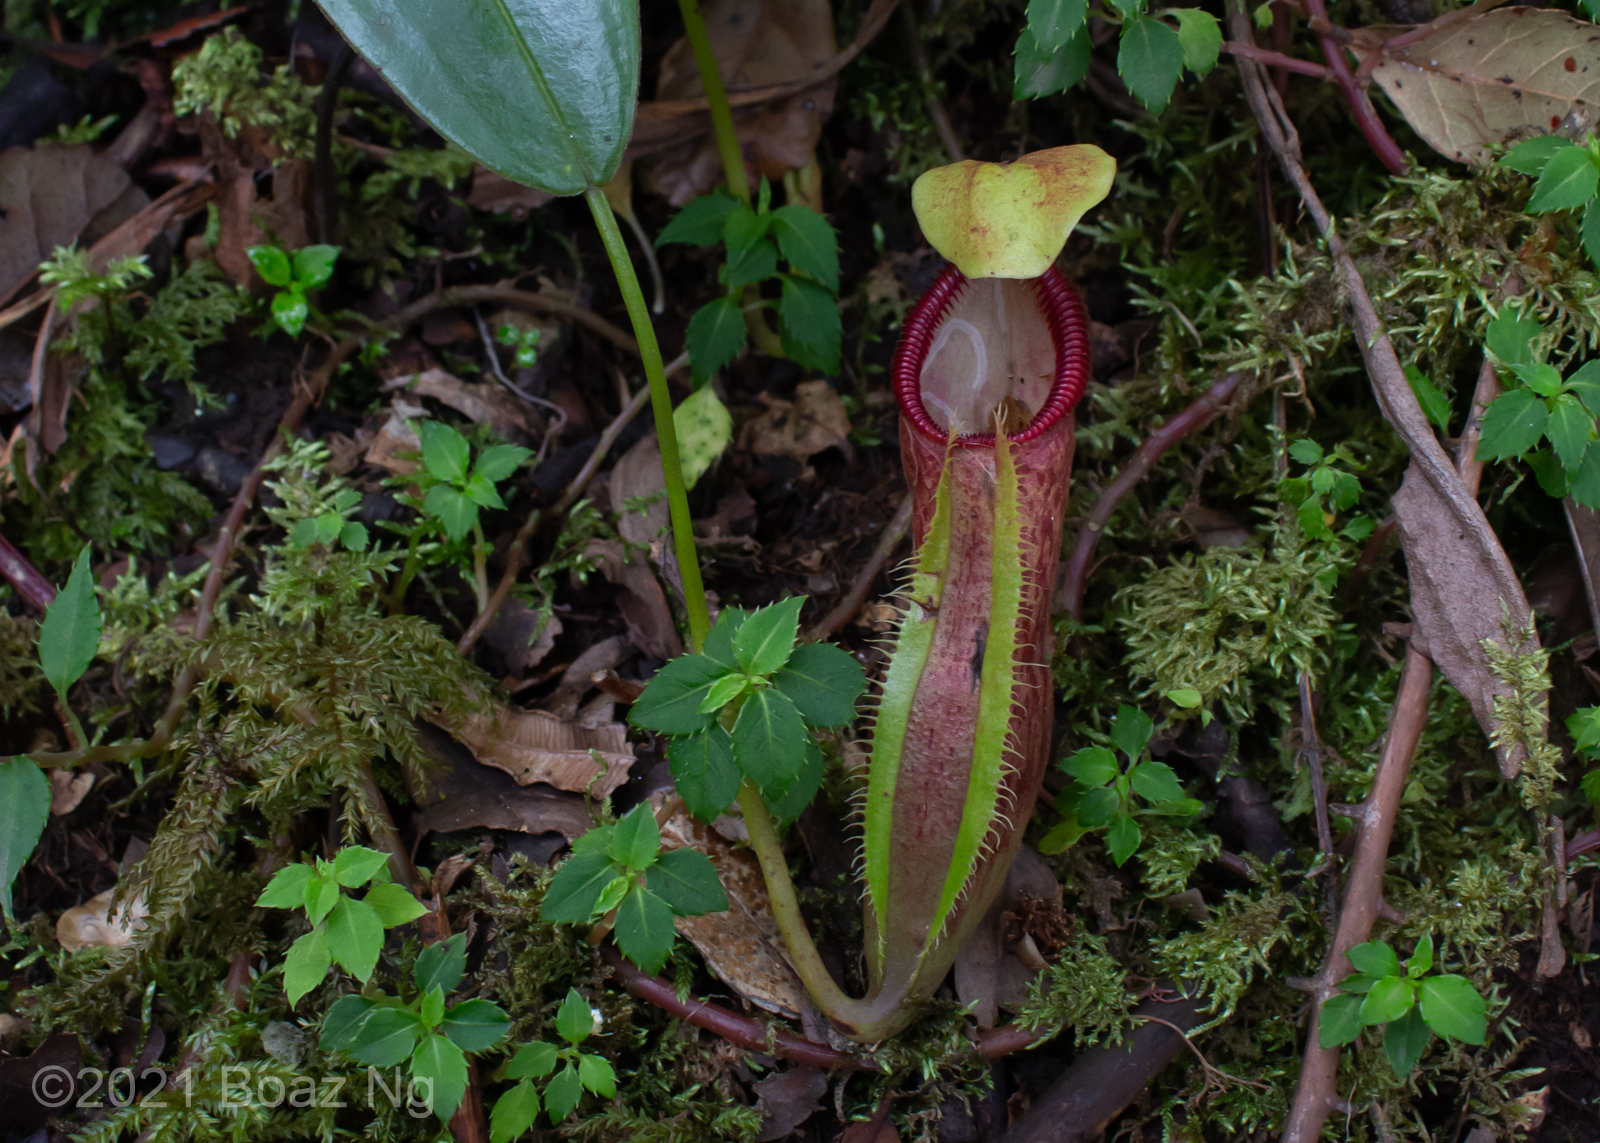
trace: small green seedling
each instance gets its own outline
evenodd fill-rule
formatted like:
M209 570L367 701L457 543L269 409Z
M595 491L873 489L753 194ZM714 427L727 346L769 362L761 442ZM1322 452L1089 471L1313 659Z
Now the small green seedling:
M385 854L362 846L346 846L331 862L319 858L309 863L295 863L277 872L256 902L258 906L303 910L314 928L291 945L284 967L284 987L292 1005L326 978L329 968L335 962L364 984L370 979L385 941L385 930L413 921L427 910L409 891L391 882ZM370 885L364 899L351 898L344 890Z
M497 331L497 339L501 344L514 349L514 361L519 368L530 368L536 363L538 356L537 347L542 333L537 328L522 330L511 324L506 324Z
M1590 706L1578 710L1567 719L1566 726L1574 741L1576 752L1593 761L1600 753L1600 706ZM1586 771L1580 783L1583 793L1596 808L1600 811L1600 768Z
M1101 746L1086 747L1061 763L1059 767L1075 779L1056 799L1056 808L1065 818L1040 841L1039 851L1048 854L1062 852L1091 830L1105 828L1107 849L1114 863L1120 868L1138 849L1143 834L1134 818L1149 815L1186 817L1201 811L1201 802L1187 797L1174 771L1164 763L1143 758L1154 731L1154 723L1141 709L1123 704L1113 721L1109 736L1112 745L1126 757L1129 767L1124 771L1114 750ZM1136 806L1135 797L1148 805Z
M1202 693L1194 688L1178 687L1164 692L1163 696L1176 707L1184 711L1197 712L1201 720L1202 727L1209 727L1213 717L1211 710L1204 708Z
M679 793L692 814L709 823L736 797L741 780L746 777L759 788L772 813L781 820L796 817L815 796L823 774L822 751L808 728L841 726L855 718L855 703L865 686L861 666L839 647L822 643L797 644L799 615L804 599L798 596L752 612L724 608L700 653L673 660L653 677L629 713L633 725L670 736L667 759Z
M1600 358L1586 363L1568 377L1543 360L1543 325L1535 319L1520 317L1514 306L1506 305L1487 327L1486 350L1520 383L1498 397L1484 412L1477 458L1483 460L1526 459L1543 489L1552 496L1571 496L1589 507L1600 509L1600 449L1593 448L1596 418L1600 413ZM1547 441L1549 449L1535 447Z
M427 490L421 507L424 512L437 519L450 539L457 542L479 527L479 509L506 507L495 487L534 454L526 448L502 444L483 449L473 462L468 441L455 428L430 419L421 424L423 470L417 482Z
M728 256L718 276L728 293L702 306L691 319L686 334L693 378L699 385L738 355L746 340L746 324L741 298L746 288L774 279L781 285L781 299L777 307L783 351L799 365L833 375L839 368L841 329L838 307L839 269L837 235L824 216L796 202L771 210L769 185L763 180L755 208L720 190L690 201L658 235L656 246L679 242L705 247L724 242ZM779 256L788 264L788 272L778 272Z
M461 984L466 964L464 933L426 947L417 957L412 971L416 994L409 1003L390 996L344 995L330 1007L324 1019L320 1043L322 1048L343 1053L370 1067L396 1067L408 1061L412 1077L427 1082L427 1100L434 1114L447 1122L462 1100L468 1084L467 1055L491 1050L505 1039L511 1022L503 1009L487 999L471 998L446 1007L446 998Z
M491 1114L490 1143L509 1143L531 1129L542 1107L553 1125L562 1122L577 1108L583 1089L607 1099L616 1092L616 1078L609 1061L598 1055L583 1052L578 1049L598 1028L598 1015L576 989L569 990L556 1015L556 1030L567 1046L538 1042L526 1044L495 1073L495 1078L521 1081L497 1101ZM542 1103L534 1081L547 1078ZM561 1064L561 1071L550 1075Z
M86 671L99 649L102 621L90 567L90 549L86 545L77 557L66 584L47 609L37 644L42 672L54 689L80 749L90 742L68 700L69 689ZM35 848L48 819L51 797L49 784L40 767L26 757L0 758L0 914L10 920L13 906L12 891L15 879Z
M1367 516L1355 516L1336 532L1331 528L1337 513L1347 511L1359 501L1360 483L1357 477L1344 469L1357 466L1358 462L1343 444L1327 454L1317 442L1308 438L1300 438L1290 444L1288 451L1292 459L1310 470L1302 475L1284 479L1279 485L1279 495L1295 507L1302 530L1310 539L1332 540L1336 537L1358 542L1370 535L1375 526L1374 521Z
M246 253L261 279L268 284L280 288L271 301L271 314L276 324L291 336L298 336L311 312L307 292L321 287L330 279L340 251L339 247L328 245L310 245L290 253L275 245L264 245L247 248Z
M1564 210L1583 210L1580 229L1582 243L1591 260L1600 268L1600 144L1593 135L1581 145L1556 134L1528 139L1514 147L1500 161L1499 165L1538 178L1527 208L1532 215Z
M1423 937L1404 966L1388 943L1372 940L1350 949L1347 956L1357 971L1339 982L1340 993L1324 1002L1319 1023L1319 1042L1325 1050L1353 1042L1365 1027L1385 1026L1383 1048L1396 1076L1403 1078L1416 1066L1434 1033L1474 1045L1483 1045L1487 1029L1484 1000L1467 978L1452 974L1427 975L1435 964L1432 934Z
M609 917L620 951L648 972L658 971L671 952L675 939L673 918L725 911L729 904L714 867L705 855L687 847L661 851L659 830L649 804L641 803L615 824L595 828L574 841L571 855L562 863L546 892L541 915L545 921L576 924Z

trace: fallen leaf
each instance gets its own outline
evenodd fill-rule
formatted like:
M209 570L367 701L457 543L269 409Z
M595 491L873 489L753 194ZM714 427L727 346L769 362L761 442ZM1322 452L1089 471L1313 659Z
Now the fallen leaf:
M383 385L387 391L401 390L412 396L432 398L459 412L475 423L487 425L502 439L518 443L526 442L536 435L528 420L525 403L499 384L466 382L441 369L433 368L417 374L392 378Z
M862 1121L853 1123L840 1135L838 1143L901 1143L897 1130L891 1121L886 1118L880 1122Z
M1418 134L1439 153L1461 162L1479 162L1489 157L1489 145L1556 131L1571 114L1584 129L1593 121L1594 107L1600 100L1600 29L1559 10L1516 6L1498 9L1452 22L1420 40L1391 49L1383 43L1407 28L1377 26L1357 30L1352 46L1367 67L1374 52L1380 60L1370 74Z
M484 643L501 655L510 671L519 675L542 662L553 648L555 637L564 630L559 618L553 615L545 617L518 598L508 597L491 620L482 637Z
M1494 567L1493 554L1467 541L1449 505L1413 461L1392 500L1406 559L1415 624L1411 640L1438 666L1452 686L1466 698L1481 727L1492 737L1498 724L1493 712L1496 698L1510 696L1513 689L1493 672L1482 644L1487 639L1505 647L1507 617L1518 631L1530 622L1532 612L1512 569ZM1498 751L1501 772L1508 778L1517 775L1526 752L1519 743L1509 742Z
M597 685L594 680L595 674L613 670L636 654L635 648L626 636L610 636L592 645L577 656L565 669L555 691L540 704L542 710L568 721L577 716L578 705Z
M63 816L72 812L79 806L94 784L95 776L91 773L58 768L48 771L51 793L50 815Z
M494 213L508 213L514 220L521 221L530 211L546 204L555 198L550 193L515 182L487 168L479 166L473 172L470 191L466 200L470 207Z
M132 185L128 174L114 161L96 154L89 144L47 146L34 149L15 147L0 153L0 306L7 302L36 272L40 263L59 246L70 246L97 213L117 200Z
M634 760L625 725L609 718L612 701L603 695L604 702L593 710L580 711L578 718L567 722L547 712L501 706L493 716L472 715L456 726L433 720L470 749L478 762L504 770L523 786L540 783L599 799L607 797L626 780Z
M148 908L142 894L112 915L112 903L115 892L115 886L80 905L65 911L58 920L56 930L58 942L71 954L91 946L118 948L131 947L136 933L148 915Z
M399 475L408 475L420 468L421 437L411 421L425 416L427 411L418 406L410 405L397 398L392 404L387 417L382 423L373 437L364 457L365 462Z
M43 1138L47 1122L58 1109L76 1097L82 1061L82 1049L76 1034L57 1032L49 1037L26 1058L0 1058L0 1107L5 1109L8 1134L19 1139ZM57 1082L48 1085L37 1082L48 1076Z
M849 439L850 425L848 415L839 396L826 381L818 380L797 384L794 402L790 402L762 393L759 397L768 408L744 425L740 436L742 448L758 456L784 456L803 461L828 448L839 447L849 458L854 456Z
M539 786L521 787L504 770L479 763L465 747L440 728L423 723L419 739L432 764L425 771L421 787L411 792L419 808L414 820L419 831L445 833L471 829L500 829L534 835L560 833L569 841L592 829L593 821L583 796Z
M828 1092L829 1086L826 1074L816 1067L798 1066L788 1070L770 1075L751 1085L752 1090L760 1099L760 1107L765 1116L760 1133L755 1137L760 1143L781 1139L791 1135L813 1113L822 1110L821 1100Z
M675 625L665 592L655 574L637 549L630 551L622 540L591 540L584 551L586 557L597 561L599 569L606 579L620 588L616 604L627 626L629 642L656 659L669 660L683 654L683 645Z
M757 88L804 80L821 71L836 54L830 0L712 0L701 7L712 51L728 89ZM812 162L824 119L831 113L837 80L831 75L803 91L734 112L734 122L753 186L762 178L779 181L786 172ZM669 150L645 174L646 185L678 206L724 182L725 173L715 139L707 135ZM662 102L703 96L700 74L687 39L679 39L662 58L656 94Z
M763 1009L795 1020L806 1005L803 987L785 955L759 864L749 848L736 848L716 832L679 809L661 830L663 848L693 847L706 855L716 869L729 901L728 911L696 917L677 917L676 930L694 945L711 971L743 998ZM657 804L666 795L653 796Z
M247 248L271 242L290 252L310 243L306 202L311 168L308 160L285 158L261 128L246 124L233 139L226 136L211 111L198 115L202 155L216 166L218 235L212 257L234 283L263 292L267 290L246 253ZM260 175L270 172L270 196L258 195Z

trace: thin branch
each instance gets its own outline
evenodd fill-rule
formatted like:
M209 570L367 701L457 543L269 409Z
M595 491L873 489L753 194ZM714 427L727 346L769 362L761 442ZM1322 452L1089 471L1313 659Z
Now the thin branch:
M1222 50L1237 57L1250 59L1262 64L1331 82L1338 81L1333 69L1315 62L1292 57L1277 51L1229 41L1222 44Z
M1337 40L1330 35L1321 34L1318 42L1331 71L1343 92L1359 128L1380 161L1395 175L1405 174L1409 165L1406 157L1380 120L1366 91L1356 80ZM1304 0L1311 19L1327 23L1327 10L1324 0ZM1243 38L1249 36L1248 25Z
M1330 924L1337 924L1338 914L1337 869L1333 859L1333 851L1326 785L1322 763L1322 747L1316 727L1309 672L1301 671L1297 679L1301 711L1301 752L1306 761L1310 772L1319 848L1325 863L1324 873L1327 879L1326 889Z
M4 536L0 534L0 573L9 581L20 596L42 614L54 600L56 592L53 586Z
M1246 374L1234 372L1227 374L1187 408L1149 435L1102 493L1080 529L1071 554L1067 560L1061 589L1054 610L1068 613L1075 619L1081 619L1083 598L1089 570L1099 540L1122 498L1145 477L1166 450L1188 435L1204 427L1219 415Z
M940 99L924 41L911 4L901 4L900 9L917 78L922 92L925 108L952 163L964 161L966 156Z
M855 578L848 592L826 616L806 632L803 638L807 641L821 641L829 638L852 619L859 612L872 586L894 552L909 530L912 515L913 497L908 493L894 516L881 535L872 555Z

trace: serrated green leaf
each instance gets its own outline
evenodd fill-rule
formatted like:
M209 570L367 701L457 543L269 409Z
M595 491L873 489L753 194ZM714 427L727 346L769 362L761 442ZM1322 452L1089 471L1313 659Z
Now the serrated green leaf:
M1314 440L1310 438L1298 438L1288 445L1288 452L1291 458L1299 464L1308 466L1315 464L1323 458L1324 453L1322 447Z
M1474 1045L1483 1045L1487 1029L1485 1003L1483 997L1466 977L1451 974L1428 977L1421 981L1419 1003L1421 1017L1431 1029L1439 1034Z
M1051 855L1063 852L1074 844L1089 831L1080 824L1076 814L1072 814L1052 828L1040 841L1037 847L1041 854Z
M348 549L354 551L364 551L368 546L370 539L367 528L359 522L351 521L342 524L338 533L340 542Z
M1107 850L1114 864L1120 868L1137 851L1142 840L1141 829L1130 815L1118 813L1113 817L1106 835Z
M328 949L332 959L364 984L370 978L384 943L384 928L375 909L364 902L341 896L340 901L328 915L325 925Z
M796 647L782 668L772 676L773 686L793 702L803 719L811 726L830 727L847 724L855 718L857 700L865 688L864 674L859 663L843 649L829 643L810 643Z
M703 653L721 663L728 669L738 669L738 661L733 649L733 639L738 629L748 617L749 611L731 606L722 608L706 640Z
M509 1016L497 1005L487 999L473 998L457 1004L448 1009L439 1025L440 1031L464 1052L471 1053L486 1051L496 1046L506 1037L510 1024Z
M547 889L540 916L545 922L577 924L589 921L594 906L606 886L616 876L608 853L574 853L561 864Z
M614 931L619 948L626 956L647 973L658 972L670 954L674 941L673 912L665 901L654 893L636 885L617 909Z
M473 473L492 483L497 483L510 477L518 467L534 455L531 450L518 446L502 444L489 447L482 451L473 465Z
M1481 436L1476 459L1485 460L1506 459L1519 456L1535 446L1543 436L1548 417L1545 402L1530 390L1515 389L1501 395L1485 410L1481 424Z
M1399 962L1397 954L1388 944L1380 941L1368 941L1351 948L1346 954L1352 965L1359 971L1374 978L1381 978L1396 975L1399 971Z
M1590 706L1579 709L1566 720L1566 728L1573 737L1575 747L1579 752L1590 753L1600 746L1600 706Z
M1155 804L1180 801L1186 798L1182 785L1171 767L1161 762L1147 761L1136 766L1128 773L1133 790L1148 802Z
M1586 147L1572 147L1558 150L1550 156L1540 173L1527 207L1528 213L1537 214L1585 206L1595 198L1597 189L1600 185L1600 169Z
M433 1033L422 1039L415 1049L411 1059L411 1072L416 1078L430 1080L432 1085L432 1111L443 1121L448 1122L464 1097L468 1082L467 1062L463 1050L440 1033Z
M782 291L779 309L781 344L788 356L800 366L832 376L838 373L842 330L837 301L825 288L807 280L782 274Z
M1586 452L1578 472L1572 478L1569 486L1563 493L1568 494L1581 503L1600 512L1600 449L1592 448Z
M794 648L798 633L799 614L804 603L804 597L793 597L752 612L739 629L733 640L735 656L744 672L750 676L763 677L773 674L785 664Z
M1537 449L1525 455L1522 459L1533 471L1538 485L1545 493L1553 498L1560 499L1568 496L1569 482L1567 472L1553 452L1548 449Z
M1553 135L1544 135L1528 139L1516 145L1498 162L1500 166L1531 176L1538 176L1552 157L1560 151L1572 148L1577 145L1564 137Z
M648 873L648 888L661 897L677 916L696 916L727 910L728 901L715 867L705 855L693 849L683 847L663 852Z
M524 1080L502 1095L495 1103L490 1115L490 1143L511 1143L531 1129L541 1108L537 1090L531 1081Z
M1511 370L1541 398L1553 398L1561 391L1563 382L1560 372L1552 365L1542 362L1513 364Z
M651 678L629 713L629 722L634 726L670 734L690 734L706 729L716 717L699 709L712 685L730 671L727 666L705 655L690 654L671 661Z
M1115 779L1121 772L1115 756L1111 750L1097 746L1081 749L1060 764L1060 768L1079 782L1091 787L1106 785Z
M292 1008L299 999L326 979L331 963L331 959L324 930L319 927L297 939L286 954L284 965L284 988Z
M337 1000L329 1008L323 1019L319 1039L320 1047L326 1051L347 1051L355 1046L366 1022L377 1007L375 1002L359 995L344 995Z
M1077 811L1078 818L1082 825L1091 829L1098 828L1110 822L1120 806L1121 799L1114 788L1106 786L1086 790L1078 802Z
M734 758L731 737L720 725L714 725L702 733L670 739L667 750L670 771L676 788L688 811L701 821L709 823L724 811L737 795L741 775Z
M770 812L775 821L784 822L796 819L814 799L820 787L825 768L822 752L815 739L807 735L804 742L804 751L799 771L795 777L781 793L774 791L763 791Z
M1450 418L1452 410L1450 402L1443 392L1422 374L1414 365L1406 365L1403 371L1414 394L1428 419L1443 433L1448 433Z
M778 249L770 240L764 238L735 254L731 252L722 276L723 284L731 290L737 290L745 286L764 281L777 273Z
M1087 16L1087 0L1029 0L1027 7L1027 26L1034 39L1042 49L1052 52L1062 47L1079 31L1084 28Z
M1178 31L1161 21L1148 16L1139 16L1126 21L1122 27L1118 59L1118 71L1130 91L1154 114L1160 114L1168 102L1184 67L1185 55Z
M569 1043L575 1046L585 1041L595 1030L594 1016L590 1003L574 988L570 988L558 1010L556 1018L557 1033Z
M1199 8L1168 9L1166 14L1178 19L1178 34L1185 65L1198 76L1205 76L1214 68L1219 58L1223 39L1219 22L1215 16Z
M504 1074L507 1079L543 1078L553 1070L559 1059L557 1046L542 1042L534 1042L522 1046L505 1066Z
M1028 30L1024 29L1016 43L1013 75L1013 100L1039 98L1064 91L1081 81L1088 72L1091 60L1091 43L1086 26L1075 34L1060 48L1052 50L1040 46Z
M417 1010L419 1020L424 1029L429 1030L436 1028L443 1020L445 1009L444 995L440 989L434 988L424 993L419 1000Z
M730 414L711 386L707 385L696 390L674 410L673 419L679 445L681 466L686 487L692 487L726 449L732 439L732 420ZM691 330L691 357L694 351Z
M731 734L734 756L741 770L770 798L780 796L799 775L805 756L805 743L809 738L803 722L792 701L774 689L757 690L749 696L741 709Z
M449 537L455 541L460 541L470 533L478 515L478 506L462 492L447 484L437 484L429 490L424 500L424 512L438 519Z
M14 882L34 850L48 820L51 794L48 780L36 764L23 756L0 759L0 914L9 920L12 916Z
M418 899L400 885L391 883L373 886L362 899L376 911L380 921L387 930L413 921L425 914L428 910Z
M745 344L747 332L744 315L733 298L725 296L714 299L700 307L690 320L686 333L686 345L690 358L694 383L701 385L736 357Z
M1318 1023L1318 1035L1320 1047L1330 1049L1355 1041L1363 1028L1359 1013L1363 997L1341 993L1330 997L1322 1006Z
M610 854L615 861L631 870L639 871L647 868L655 861L659 849L660 835L656 820L649 802L641 802L618 822L610 847Z
M90 569L90 548L86 545L80 550L66 584L49 605L39 631L38 650L42 672L65 704L68 690L85 672L98 651L102 625L101 613L96 600L92 573Z
M1577 395L1591 414L1600 418L1600 359L1594 359L1581 366L1566 379L1563 386L1566 390Z
M565 1120L577 1106L582 1094L582 1084L575 1065L570 1063L553 1077L545 1089L544 1100L551 1123L559 1123Z
M581 1052L578 1059L578 1069L581 1082L586 1089L595 1094L605 1098L614 1097L616 1090L616 1077L611 1065L603 1057Z
M387 854L363 846L353 845L341 849L335 856L332 863L333 878L339 884L346 887L357 887L367 884L379 868L387 863Z
M1600 268L1600 198L1590 202L1586 208L1581 225L1581 240L1585 251L1595 268Z
M418 954L414 967L414 980L419 991L425 993L436 989L446 996L458 987L464 974L466 965L465 934L457 933L446 939L429 945Z
M256 272L267 285L282 287L290 285L293 276L289 257L283 249L270 245L260 245L247 248L245 252Z
M313 925L320 924L342 898L341 890L330 874L325 877L320 867L314 877L307 882L305 901L305 906L308 918Z
M672 243L683 243L701 246L709 246L722 241L728 216L739 204L732 196L720 189L709 194L700 196L687 203L662 230L655 241L657 247Z
M593 907L594 914L603 917L620 904L632 884L631 879L624 875L617 875L603 888Z
M1550 410L1544 433L1568 474L1576 474L1594 436L1595 420L1573 393L1563 393L1555 399Z
M381 1067L392 1067L411 1057L423 1028L416 1015L409 1009L391 1006L375 1006L358 1030L353 1043L345 1052L365 1065Z
M1506 304L1486 328L1485 344L1488 350L1505 365L1530 364L1536 361L1534 342L1542 335L1543 327L1537 320L1523 319L1516 305Z
M1430 932L1424 935L1418 942L1407 962L1407 975L1414 980L1431 971L1434 963L1434 953L1432 936Z
M1587 771L1580 781L1580 787L1587 798L1596 805L1600 805L1600 769Z
M1154 732L1154 723L1142 709L1128 705L1121 705L1110 727L1109 735L1114 745L1132 761L1137 761Z
M325 284L331 277L340 252L340 247L323 244L317 244L304 247L294 252L292 260L294 278L304 290L316 289Z
M834 229L822 215L807 207L796 203L779 208L771 213L773 231L781 254L793 270L809 275L833 293L838 293L839 284L838 240Z
M1385 1023L1396 1020L1409 1011L1416 1002L1416 986L1407 978L1392 975L1376 980L1363 1000L1360 1014L1364 1024L1373 1025Z
M771 229L772 215L764 210L759 211L744 203L738 203L727 214L724 221L723 238L727 248L730 262L737 260L765 240Z
M1431 1034L1417 1009L1412 1008L1402 1016L1389 1023L1384 1032L1384 1051L1394 1073L1398 1078L1404 1078L1414 1069L1427 1047Z
M1199 691L1192 688L1177 688L1165 692L1164 696L1176 706L1182 709L1190 710L1197 709L1202 705L1203 697Z
M289 909L304 908L308 886L316 875L310 866L298 862L287 866L277 872L255 902L256 906ZM5 804L4 798L0 798L0 806Z
M465 481L469 471L470 447L465 438L453 428L435 420L423 420L420 429L422 458L428 474L437 480L459 483Z

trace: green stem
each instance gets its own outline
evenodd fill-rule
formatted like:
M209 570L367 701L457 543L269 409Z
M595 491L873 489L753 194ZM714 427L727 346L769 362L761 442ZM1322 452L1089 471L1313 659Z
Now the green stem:
M392 618L403 611L405 597L411 583L420 569L421 560L419 553L422 531L420 524L413 530L408 547L407 556L399 577L387 600L388 613Z
M630 317L650 391L673 532L675 550L685 598L693 650L700 651L711 628L685 486L683 480L669 392L659 345L656 339L645 298L609 202L600 186L589 186L585 192Z
M725 89L700 11L696 0L678 0L686 34L697 64L729 190L738 199L747 205L750 201L748 178Z
M478 614L482 615L487 608L489 595L486 561L489 546L486 541L480 522L475 520L473 524L474 543L473 550L474 572L474 583L476 594Z
M770 906L791 961L811 998L826 1015L843 1024L852 1024L851 1016L858 1005L840 989L823 963L801 913L786 861L769 812L759 791L749 780L741 784L739 799L751 847L758 859L769 895Z

